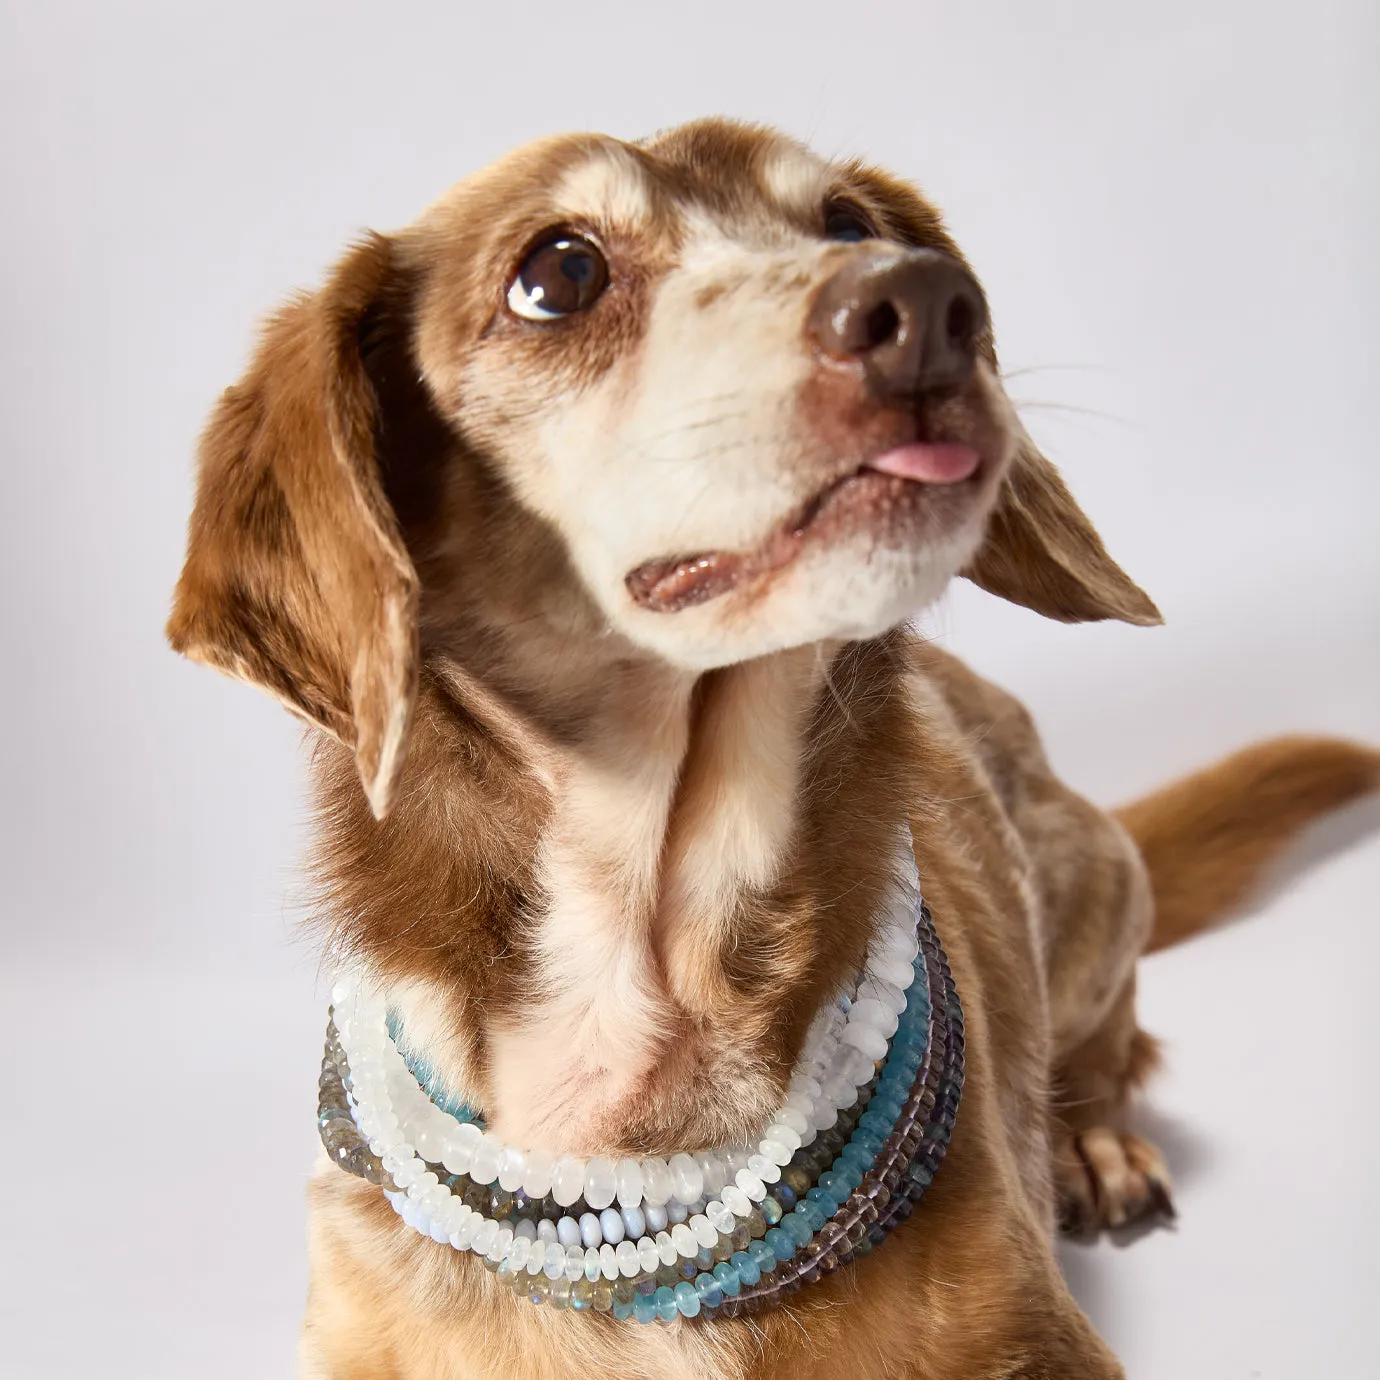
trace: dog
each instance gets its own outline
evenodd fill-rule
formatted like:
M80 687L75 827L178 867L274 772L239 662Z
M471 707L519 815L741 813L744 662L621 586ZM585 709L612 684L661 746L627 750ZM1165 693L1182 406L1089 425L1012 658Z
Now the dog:
M1127 1124L1127 1102L1157 1058L1134 1013L1136 960L1228 915L1272 856L1314 817L1380 786L1380 753L1337 740L1300 738L1261 744L1110 816L1056 780L1025 709L906 626L956 576L1059 621L1160 622L1154 603L1114 561L1003 393L984 291L933 206L895 177L857 162L829 162L768 129L711 118L635 143L581 134L533 143L456 186L405 230L358 241L323 286L270 319L245 377L225 393L204 432L188 549L168 629L174 649L267 690L310 726L318 827L313 866L328 958L384 993L407 1052L486 1121L484 1139L581 1166L755 1143L784 1096L822 1008L868 964L907 827L920 886L961 1002L966 1075L946 1155L919 1207L870 1255L870 1235L805 1247L810 1269L757 1312L704 1285L705 1316L639 1326L601 1275L532 1275L539 1308L445 1231L469 1212L434 1175L407 1181L445 1207L428 1222L385 1174L349 1176L324 1153L310 1183L310 1281L300 1373L332 1380L588 1377L1110 1377L1124 1373L1065 1288L1052 1246L1060 1223L1092 1230L1171 1210L1167 1165Z

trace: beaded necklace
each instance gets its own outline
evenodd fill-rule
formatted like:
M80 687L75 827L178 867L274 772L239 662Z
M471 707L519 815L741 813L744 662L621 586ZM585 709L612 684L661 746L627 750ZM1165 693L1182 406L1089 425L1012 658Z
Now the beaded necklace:
M907 829L892 898L853 991L830 1002L811 1025L782 1106L769 1119L756 1146L728 1146L659 1158L554 1157L501 1143L471 1108L448 1094L425 1061L400 1049L401 1025L383 997L352 975L335 984L319 1087L318 1126L328 1154L344 1169L379 1185L404 1223L441 1244L477 1255L505 1283L531 1302L644 1322L753 1313L871 1251L914 1210L938 1169L950 1139L963 1084L963 1019L950 968L919 890Z

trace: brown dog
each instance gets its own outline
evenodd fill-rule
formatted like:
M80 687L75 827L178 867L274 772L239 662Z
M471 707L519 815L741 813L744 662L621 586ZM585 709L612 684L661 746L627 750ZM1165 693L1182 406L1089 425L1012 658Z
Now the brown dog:
M885 173L826 162L770 131L708 120L636 145L582 135L532 145L456 187L407 230L355 246L321 292L296 300L270 323L248 375L222 399L205 435L188 558L168 632L177 649L266 688L317 730L321 912L334 953L383 982L412 1042L505 1141L555 1152L657 1155L754 1137L779 1099L812 1014L863 958L902 821L967 1013L968 1080L948 1158L919 1211L878 1250L755 1316L649 1326L528 1306L468 1254L420 1237L396 1217L378 1188L322 1162L311 1188L311 1290L302 1347L304 1374L346 1380L521 1376L1114 1376L1122 1373L1068 1294L1051 1249L1056 1217L1096 1227L1169 1206L1165 1164L1123 1121L1127 1095L1155 1061L1132 1010L1136 958L1205 927L1240 899L1262 862L1313 816L1380 785L1380 755L1342 743L1295 739L1250 750L1111 819L1055 780L1022 707L901 627L957 574L1055 619L1158 622L1155 606L1108 557L1090 524L1023 431L1001 387L982 292L932 207Z

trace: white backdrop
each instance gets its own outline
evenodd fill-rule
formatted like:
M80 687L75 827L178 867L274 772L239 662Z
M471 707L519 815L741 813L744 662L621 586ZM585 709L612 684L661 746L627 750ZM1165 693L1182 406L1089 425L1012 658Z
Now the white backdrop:
M220 5L7 0L0 33L3 463L3 905L0 1274L0 1371L16 1378L288 1376L304 1284L301 1181L311 1153L315 1058L324 1013L313 956L294 935L290 892L303 827L296 728L270 701L172 657L160 633L182 549L194 436L212 400L243 364L254 320L294 286L312 283L350 235L405 222L443 187L529 136L578 127L632 136L699 114L721 112L777 123L828 152L862 152L919 181L944 208L989 291L1012 391L1118 557L1164 608L1166 629L1060 628L963 586L929 620L939 637L1031 703L1067 779L1109 804L1258 735L1303 728L1380 739L1380 473L1375 458L1380 14L1371 0L964 3L614 5L533 0L527 6L246 0ZM1145 965L1144 1012L1172 1061L1147 1113L1181 1180L1178 1230L1064 1254L1077 1295L1139 1380L1362 1379L1380 1372L1364 1334L1380 1267L1374 1139L1377 810L1358 808L1312 842L1327 865L1289 883L1247 922Z

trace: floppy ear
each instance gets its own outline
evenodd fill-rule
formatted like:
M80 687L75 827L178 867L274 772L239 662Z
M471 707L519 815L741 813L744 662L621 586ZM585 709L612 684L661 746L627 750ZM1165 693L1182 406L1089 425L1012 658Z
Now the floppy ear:
M378 405L360 348L373 310L398 279L391 241L374 235L345 256L324 290L291 304L269 323L247 375L223 395L201 439L196 504L190 522L187 556L166 632L175 650L268 690L292 711L352 748L373 813L384 816L400 771L418 677L417 578L382 485L376 451Z
M1090 522L1070 494L1057 470L1024 434L989 521L986 536L974 559L961 573L986 590L1056 620L1070 623L1114 619L1147 627L1164 621L1154 603L1111 559Z

